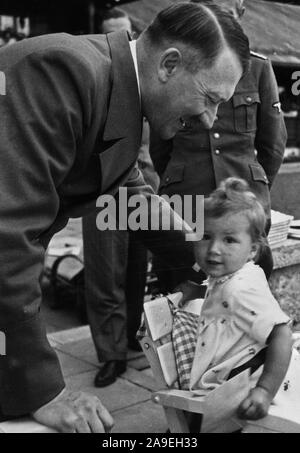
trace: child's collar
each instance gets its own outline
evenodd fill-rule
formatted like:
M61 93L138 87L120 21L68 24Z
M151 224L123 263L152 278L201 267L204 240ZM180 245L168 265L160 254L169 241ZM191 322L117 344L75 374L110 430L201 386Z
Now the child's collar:
M221 284L229 280L235 275L241 271L241 269L244 269L246 265L247 266L256 264L251 260L247 262L242 266L243 267L230 274L225 275L220 277L213 277L209 276L207 280L206 279L208 285L219 284Z

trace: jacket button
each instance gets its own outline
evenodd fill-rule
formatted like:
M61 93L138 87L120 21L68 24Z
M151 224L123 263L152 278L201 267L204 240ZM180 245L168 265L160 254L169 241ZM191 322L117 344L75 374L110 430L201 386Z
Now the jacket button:
M220 154L220 150L218 149L216 149L215 152L215 154L219 155Z
M220 138L220 134L219 133L215 133L213 134L214 138L219 139Z
M249 104L252 100L252 97L248 96L247 95L246 100Z
M166 177L165 180L165 182L169 182L170 181L170 177Z

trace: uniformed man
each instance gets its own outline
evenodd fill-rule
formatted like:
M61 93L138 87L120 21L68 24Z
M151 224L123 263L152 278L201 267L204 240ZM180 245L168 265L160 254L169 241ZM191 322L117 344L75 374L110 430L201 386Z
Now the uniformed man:
M173 195L201 194L208 195L218 186L221 180L231 176L237 176L246 180L265 208L268 219L266 227L266 235L270 227L270 188L282 162L287 136L283 115L280 108L278 89L271 62L264 56L251 51L251 68L248 74L241 79L232 98L228 102L220 104L212 130L204 129L197 120L185 122L184 126L171 141L160 141L152 132L151 137L150 152L156 170L161 177L160 194ZM161 257L156 257L154 266L159 277L159 289L163 292L172 291L177 284L188 276L184 270L167 269L162 263ZM241 20L245 10L244 0L219 0L218 3L231 12L236 19ZM268 246L258 261L269 278L273 267L272 254ZM204 0L191 0L195 3L211 3Z

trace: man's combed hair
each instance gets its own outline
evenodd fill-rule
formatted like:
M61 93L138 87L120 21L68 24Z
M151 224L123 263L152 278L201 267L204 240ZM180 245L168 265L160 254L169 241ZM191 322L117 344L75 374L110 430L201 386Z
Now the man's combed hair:
M234 177L230 177L221 182L219 186L204 202L204 216L214 218L218 218L230 214L234 214L241 213L245 215L249 222L250 230L250 234L253 242L259 244L261 249L266 243L264 235L266 220L266 215L263 207L255 195L250 189L246 181L242 179Z
M248 72L250 59L249 42L240 25L231 15L212 3L205 5L194 3L181 2L173 5L161 11L147 29L146 32L153 44L160 45L163 40L171 43L176 41L184 43L192 50L196 51L197 55L192 60L188 54L185 62L188 68L192 72L196 72L199 68L200 61L203 66L208 68L212 66L220 52L226 45L236 54L241 63L244 73Z

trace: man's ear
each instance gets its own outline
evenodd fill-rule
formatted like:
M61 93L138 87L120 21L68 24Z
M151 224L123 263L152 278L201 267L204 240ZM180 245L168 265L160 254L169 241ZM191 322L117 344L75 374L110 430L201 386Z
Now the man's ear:
M180 51L176 48L169 48L162 53L159 62L159 66L158 70L159 80L165 83L171 77L178 71L178 69L182 64L182 55Z

